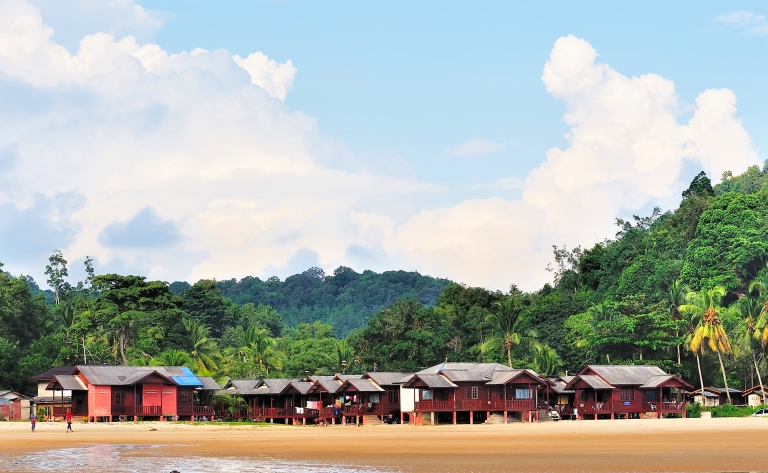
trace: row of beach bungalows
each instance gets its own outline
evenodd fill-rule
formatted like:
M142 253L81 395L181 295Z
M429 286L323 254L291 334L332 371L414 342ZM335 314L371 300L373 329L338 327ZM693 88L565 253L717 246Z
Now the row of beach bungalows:
M222 387L209 377L197 376L186 367L140 367L89 365L55 368L34 378L38 383L38 395L31 402L48 407L51 416L63 416L66 412L92 420L141 419L191 419L229 417L292 424L316 424L375 423L383 421L422 424L533 421L548 417L551 411L557 411L561 418L583 419L659 417L685 417L686 398L696 401L701 392L680 378L653 366L589 365L576 375L547 378L527 369L517 369L494 363L463 363L447 362L416 372L370 372L360 375L311 376L301 379L271 378L230 380ZM216 412L210 401L213 393L226 393L241 396L246 406L233 412ZM753 388L748 395L761 394Z

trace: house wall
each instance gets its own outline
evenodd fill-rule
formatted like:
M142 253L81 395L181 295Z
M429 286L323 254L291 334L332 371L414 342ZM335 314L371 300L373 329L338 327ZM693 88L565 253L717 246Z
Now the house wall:
M53 391L46 390L46 386L49 384L50 380L48 381L42 381L38 382L37 389L37 395L43 397L51 397ZM63 393L64 397L71 396L71 390L64 390ZM61 396L61 391L56 391L56 396Z
M111 416L112 392L111 386L99 385L92 385L88 384L88 413L89 417L94 417Z
M145 384L140 387L142 394L142 406L161 406L161 399L160 384Z
M170 385L162 385L162 409L163 415L176 415L177 411L177 393L176 386Z
M413 412L415 408L414 401L414 389L410 388L404 388L401 384L400 389L400 408L402 412Z

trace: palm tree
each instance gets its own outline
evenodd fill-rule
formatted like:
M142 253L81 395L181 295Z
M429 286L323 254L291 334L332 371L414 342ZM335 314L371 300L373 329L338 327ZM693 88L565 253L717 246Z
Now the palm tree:
M744 336L744 343L749 349L752 355L753 361L758 378L759 383L761 387L762 401L763 405L766 401L766 395L761 376L757 359L755 355L755 350L753 346L753 341L761 339L761 332L757 327L759 316L762 311L761 305L755 298L747 296L739 299L738 307L742 315L744 330L741 332Z
M189 366L194 363L188 354L182 350L174 349L169 349L164 351L157 356L152 358L150 361L150 366Z
M670 286L667 293L667 299L669 314L670 318L676 322L682 320L682 315L679 309L679 307L685 304L685 295L691 291L687 286L680 283L680 281L674 281ZM681 364L681 347L678 343L676 347L677 353L677 363L679 367ZM674 336L679 337L679 327L676 327Z
M251 409L243 397L233 394L217 394L213 396L212 403L219 412L226 413L228 418L232 419L238 411L244 410L250 413Z
M336 341L337 368L341 374L346 374L347 371L351 364L358 362L359 358L355 357L353 348L348 343L346 339Z
M520 298L512 296L495 303L497 311L490 313L485 321L491 325L494 335L481 345L482 352L486 352L492 348L501 345L507 356L508 366L512 368L512 360L511 353L514 348L522 344L528 344L535 345L534 340L537 334L531 330L523 331L523 323L522 314L524 307Z
M281 353L275 350L276 341L268 335L268 329L252 326L244 331L239 344L241 348L237 349L237 354L245 361L252 361L259 371L269 374L270 369L282 370L282 360Z
M722 353L730 353L732 349L729 338L722 326L718 315L720 302L727 292L722 286L717 286L711 289L698 292L689 292L686 296L686 304L679 307L680 313L687 313L698 320L695 328L690 336L690 351L697 353L697 364L699 351L703 354L706 347L717 354L723 377L728 402L731 403L730 392L728 387L726 375L722 359ZM700 364L699 371L701 379Z
M563 363L555 350L544 344L539 344L533 348L532 365L537 373L545 375L554 375L560 367L562 367Z
M192 350L189 354L197 371L202 372L202 371L209 372L219 369L216 363L213 358L219 355L218 348L215 340L209 338L210 330L208 327L198 321L191 319L184 319L183 324L185 328L189 333L190 343Z
M621 316L602 304L592 305L587 311L588 316L589 314L589 324L593 332L599 335L606 336L610 334L611 330L611 324L617 321ZM606 352L605 354L607 362L610 364L610 353Z

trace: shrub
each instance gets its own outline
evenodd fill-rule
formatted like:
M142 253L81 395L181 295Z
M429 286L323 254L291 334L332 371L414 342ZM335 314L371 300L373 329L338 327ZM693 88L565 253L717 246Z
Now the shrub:
M696 403L691 403L693 404L688 404L686 407L686 416L689 418L700 418L701 416L701 408L700 404Z
M752 407L740 407L729 404L725 404L712 408L712 417L745 417L750 415L754 413L757 409Z

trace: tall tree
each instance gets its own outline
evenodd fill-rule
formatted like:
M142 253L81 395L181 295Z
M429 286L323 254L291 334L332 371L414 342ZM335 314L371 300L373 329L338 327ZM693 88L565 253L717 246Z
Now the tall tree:
M678 325L682 318L679 308L685 304L685 295L690 292L690 288L684 285L679 281L675 280L670 286L667 292L667 303L670 319ZM681 366L681 346L676 344L677 360L677 364ZM679 337L679 325L675 330L675 335Z
M689 313L698 318L698 323L690 339L690 348L692 352L704 354L705 346L717 354L729 403L731 403L730 391L728 387L726 374L722 359L722 353L730 353L732 349L730 340L722 325L719 317L720 303L727 291L721 286L717 286L711 289L698 292L690 292L686 297L687 304L680 307L680 311Z
M185 318L183 321L184 327L189 334L189 343L191 347L189 354L195 369L199 372L209 372L219 369L214 358L219 355L218 348L215 340L209 337L210 331L208 327L195 320Z
M525 307L520 296L508 296L495 304L496 311L488 315L487 320L493 331L493 336L483 343L482 351L486 352L500 345L506 354L508 366L512 368L512 351L527 339L532 337L536 334L524 330L522 315Z
M59 304L62 290L65 284L65 279L68 275L67 262L64 258L62 252L57 248L49 258L49 264L46 266L45 273L48 277L47 283L53 290L55 304Z

